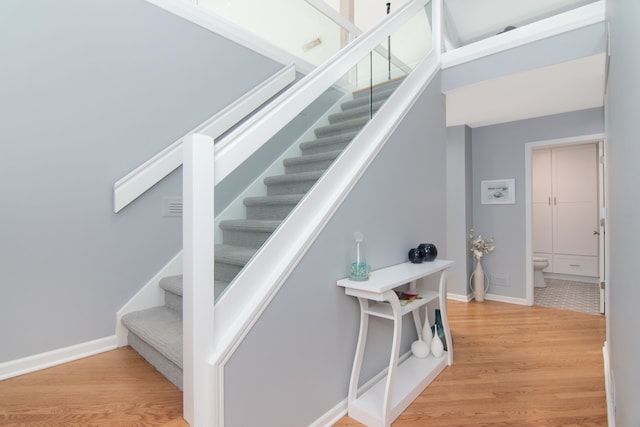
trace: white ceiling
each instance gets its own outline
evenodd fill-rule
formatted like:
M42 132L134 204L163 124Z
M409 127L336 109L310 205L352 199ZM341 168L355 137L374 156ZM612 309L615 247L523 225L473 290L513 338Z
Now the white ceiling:
M452 126L464 124L476 127L602 106L604 102L606 55L602 53L597 55L504 77L461 88L447 93L447 125ZM444 0L445 24L448 38L455 46L462 46L494 35L509 25L520 26L594 2L593 0Z
M465 45L498 33L511 24L517 27L555 15L596 1L595 0L466 0L444 0L445 27L451 40L458 46Z
M446 96L447 127L465 124L471 127L476 127L602 106L604 102L606 54L603 53L596 55L547 67L536 69L473 85L449 92Z

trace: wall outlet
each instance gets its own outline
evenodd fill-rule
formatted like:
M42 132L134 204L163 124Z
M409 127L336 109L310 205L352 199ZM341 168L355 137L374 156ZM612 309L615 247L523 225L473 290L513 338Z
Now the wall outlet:
M509 287L511 286L508 279L508 275L504 274L491 274L491 286Z

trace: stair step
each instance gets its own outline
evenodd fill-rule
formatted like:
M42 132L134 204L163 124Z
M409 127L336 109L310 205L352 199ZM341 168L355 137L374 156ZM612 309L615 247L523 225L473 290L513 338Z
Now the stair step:
M129 331L130 335L129 344L157 369L166 376L180 388L182 388L182 362L183 358L182 339L182 317L177 312L163 306L148 309L127 314L123 316L122 321ZM131 337L132 333L136 337Z
M365 126L369 120L369 116L366 116L357 118L343 121L338 123L325 126L318 127L314 129L314 133L318 138L340 134L345 133L357 132Z
M284 220L291 211L303 198L305 194L294 194L292 195L271 196L249 197L245 198L243 202L246 208L246 213L247 219L280 220Z
M219 222L219 226L223 233L223 243L226 245L232 245L258 249L270 236L276 228L280 225L281 221L273 220L259 220L239 219L237 220L227 220Z
M355 131L332 136L324 137L309 141L304 142L300 144L300 148L303 155L307 155L316 154L329 151L343 150L359 132L359 129Z
M283 159L283 163L285 167L285 173L287 174L326 170L341 153L343 150L335 150L319 153Z
M369 117L369 113L375 113L385 102L385 100L380 100L375 102L370 106L369 104L358 106L338 113L330 114L328 117L330 124L335 124L340 123L347 120L364 117Z
M214 270L215 280L219 282L231 282L253 256L257 250L256 248L251 248L228 245L215 245L215 268Z
M323 171L314 171L312 172L308 172L273 176L264 178L264 182L267 187L267 195L270 196L294 194L303 194L307 192L323 174Z
M387 93L388 98L388 92L392 92L396 90L399 85L403 82L406 76L402 76L389 80L383 81L379 83L373 85L373 91L374 95L383 93ZM364 96L364 97L368 97L371 91L369 87L366 87L353 91L353 97L356 98Z
M182 315L183 303L182 299L183 291L183 275L175 275L173 276L168 276L161 279L159 283L160 288L165 291L165 306L173 310ZM217 299L220 294L222 293L229 283L228 281L220 281L216 280L214 283L214 299Z

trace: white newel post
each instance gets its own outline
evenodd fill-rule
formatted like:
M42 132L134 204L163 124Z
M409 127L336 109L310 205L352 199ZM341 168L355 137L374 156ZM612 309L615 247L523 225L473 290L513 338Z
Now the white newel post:
M192 427L213 425L213 413L211 369L208 361L214 350L214 178L214 144L212 138L197 133L184 138L183 157L183 349L183 407L184 417Z

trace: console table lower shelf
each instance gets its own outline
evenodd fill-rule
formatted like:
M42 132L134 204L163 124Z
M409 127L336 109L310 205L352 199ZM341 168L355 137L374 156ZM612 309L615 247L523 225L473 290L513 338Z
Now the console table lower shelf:
M395 383L391 397L391 412L388 417L394 421L448 365L446 352L440 357L436 358L432 356L425 358L417 358L411 355L403 362L398 365L395 377ZM384 425L383 410L385 403L386 379L386 375L371 387L350 403L348 412L350 417L363 423L368 426Z
M453 362L453 349L447 314L446 297L446 282L448 269L453 265L453 261L441 260L420 264L405 263L378 270L372 272L368 281L351 281L347 279L339 280L337 285L345 288L345 293L358 299L360 306L360 328L348 394L348 415L370 427L379 426L388 427L442 371ZM402 317L406 314L412 314L417 334L421 335L424 323L428 319L427 304L432 301L439 302L444 333L448 348L440 357L428 356L424 358L416 358L410 351L400 358L399 354L402 332ZM366 344L370 316L384 318L393 321L393 335L389 365L382 378L369 387L359 390L358 386ZM401 303L394 289L408 284L410 293L417 294L419 298L405 305ZM424 282L418 283L419 279L436 274L440 275L438 291L428 289ZM424 309L424 322L419 314Z

